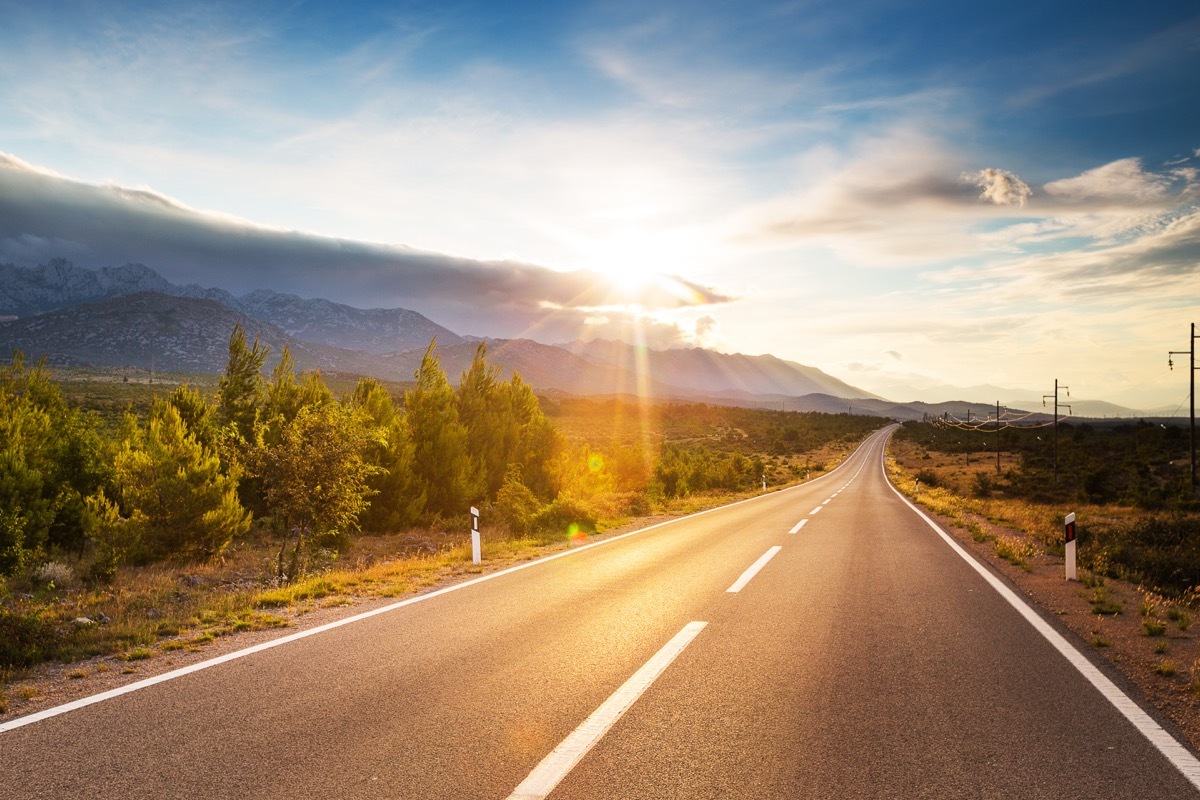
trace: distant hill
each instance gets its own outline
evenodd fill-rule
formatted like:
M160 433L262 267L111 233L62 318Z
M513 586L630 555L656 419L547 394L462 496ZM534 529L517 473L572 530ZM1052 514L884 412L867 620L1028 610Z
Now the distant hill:
M488 363L498 367L503 378L508 379L514 372L535 389L553 389L577 395L636 393L637 380L633 373L615 366L591 362L557 346L541 344L527 339L499 340L486 340ZM468 370L479 343L467 342L442 347L440 338L437 351L441 365L451 382L457 383L462 373ZM383 357L380 362L389 373L401 374L411 379L423 355L423 349ZM654 382L652 388L659 394L669 393L670 389Z
M735 394L797 396L818 393L850 398L879 398L863 390L845 383L815 368L780 359L771 355L726 354L699 348L659 350L641 348L618 341L594 340L587 342L573 342L559 346L595 363L613 365L634 372L642 365L657 383L695 394L717 395L723 393Z
M128 265L121 267L107 267L94 271L79 267L64 259L53 259L47 264L32 268L24 268L9 264L0 264L0 315L25 317L89 302L94 302L144 291L152 291L166 294L171 293L172 285L153 270L143 265Z
M284 345L290 348L299 369L339 370L364 374L371 366L369 355L302 341L274 326L231 310L215 301L171 296L153 292L143 292L93 303L86 303L26 318L0 323L0 347L6 355L19 348L31 361L46 357L50 364L107 367L133 366L151 370L222 372L228 363L228 340L235 325L241 322L250 341L257 338L272 349L268 364L276 363Z

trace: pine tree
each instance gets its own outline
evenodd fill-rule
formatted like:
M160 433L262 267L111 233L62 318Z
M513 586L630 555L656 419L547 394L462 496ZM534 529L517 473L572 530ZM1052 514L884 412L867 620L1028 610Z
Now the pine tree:
M479 343L470 368L462 374L456 396L459 421L466 427L468 448L479 467L479 477L485 497L493 498L505 480L509 458L516 448L518 432L507 404L509 397L498 377L499 369L487 364L485 359L487 350L485 343Z
M454 393L435 353L436 338L426 350L419 368L414 375L417 386L405 393L405 410L415 445L413 469L419 484L427 499L426 508L431 512L447 515L464 513L472 502L480 502L479 469L469 450L466 427L460 422Z
M557 433L544 414L532 389L515 373L507 383L499 380L499 369L486 363L486 345L480 343L470 368L462 376L456 395L460 421L467 427L469 450L479 463L483 488L488 498L495 498L502 485L508 480L510 467L517 464L524 485L542 497L549 498L553 493L551 465L558 443Z
M393 532L401 530L414 523L424 509L426 498L418 486L413 470L415 450L408 424L386 389L376 379L364 378L359 381L351 398L351 404L362 411L374 424L379 432L379 439L368 444L365 457L368 463L380 467L383 471L371 477L368 483L373 492L369 507L362 515L360 521L364 530L375 532Z
M197 388L188 384L183 384L172 391L164 401L176 409L188 433L193 436L202 447L212 450L217 448L218 438L215 409L209 401L203 397Z
M508 383L504 385L505 405L511 420L510 425L515 431L513 449L507 457L508 463L519 463L522 468L522 481L530 490L543 499L551 499L557 492L557 477L553 465L562 445L561 438L550 419L545 415L533 390L518 374L514 374Z
M169 404L161 404L143 428L131 419L126 425L127 434L114 460L114 480L121 506L127 512L125 517L137 533L126 536L128 542L138 542L130 557L138 561L152 561L170 557L205 558L219 554L234 537L248 531L251 516L237 500L237 479L224 473L215 451L204 448L186 428L177 409Z
M228 348L229 356L227 367L218 384L217 400L220 421L224 424L231 424L244 442L254 441L255 424L263 398L264 388L261 373L269 348L256 339L252 347L247 345L244 328L238 323L231 334Z

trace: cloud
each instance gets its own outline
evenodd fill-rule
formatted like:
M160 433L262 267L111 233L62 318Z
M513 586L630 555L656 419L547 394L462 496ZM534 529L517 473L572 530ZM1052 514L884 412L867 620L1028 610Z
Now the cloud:
M391 245L339 239L262 226L228 216L200 212L150 189L89 184L58 177L0 152L0 257L29 264L65 255L83 266L95 267L136 262L145 263L175 282L200 282L238 293L264 287L364 306L392 305L440 310L458 321L497 322L511 332L562 310L579 310L623 304L649 309L669 309L727 303L733 296L679 276L660 275L635 290L618 290L603 274L586 270L560 271L515 260L479 260Z
M1024 207L1026 201L1032 194L1030 187L1016 175L1006 170L994 168L985 168L974 174L964 174L963 179L983 189L979 197L998 205L1012 205Z
M1126 158L1103 165L1073 177L1050 182L1044 185L1045 191L1057 198L1071 203L1100 202L1138 205L1162 200L1167 197L1172 183L1172 175L1149 173L1143 169L1140 159ZM1185 177L1189 170L1181 170Z
M1143 227L1123 240L1105 246L1033 255L996 267L995 274L1008 274L1013 282L1003 291L1015 298L1095 298L1106 297L1127 299L1134 294L1147 298L1159 292L1200 299L1197 279L1200 275L1200 209L1194 209Z
M845 261L864 266L926 266L946 260L971 258L981 253L981 242L975 227L1021 213L1024 199L1032 193L1027 184L1013 173L1002 169L963 170L964 159L945 141L912 128L900 128L886 135L862 140L843 154L825 152L823 166L804 165L805 174L797 175L792 193L758 205L736 222L745 241L785 246L809 242L828 248Z

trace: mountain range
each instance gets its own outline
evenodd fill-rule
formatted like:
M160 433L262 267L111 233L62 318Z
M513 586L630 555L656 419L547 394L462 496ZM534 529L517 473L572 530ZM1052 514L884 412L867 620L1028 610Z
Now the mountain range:
M411 380L428 343L436 337L441 364L452 381L468 367L480 340L463 337L408 309L359 309L325 300L261 290L238 296L217 288L172 284L148 266L137 264L90 270L61 258L33 268L0 263L0 324L0 346L6 353L18 348L30 358L46 357L51 364L104 367L133 366L151 370L221 372L226 365L228 336L235 324L241 323L249 336L269 346L274 359L287 346L300 368L361 374L393 380ZM487 340L489 360L506 375L516 372L535 388L584 395L634 394L742 405L775 404L776 399L823 395L840 408L844 398L882 399L814 368L768 355L725 354L699 348L655 351L618 342L601 340L550 345L525 339Z
M489 360L507 377L515 372L537 390L582 395L634 395L796 411L853 412L908 420L950 415L986 419L995 409L989 404L962 402L893 402L844 382L816 368L768 355L727 354L701 348L654 350L608 339L547 344L525 339L484 339L462 336L414 311L402 308L360 309L319 298L309 299L264 289L237 296L218 288L173 284L147 265L135 264L91 270L60 258L32 268L0 263L0 352L22 351L30 360L46 357L49 363L62 366L137 367L152 371L221 372L226 367L228 336L236 324L270 348L269 367L287 346L299 369L367 375L394 381L411 380L429 343L436 338L441 364L452 382L468 368L480 341L487 342ZM1106 402L1075 400L1076 417L1135 417L1136 412ZM1038 402L1032 401L1014 406L1041 410Z

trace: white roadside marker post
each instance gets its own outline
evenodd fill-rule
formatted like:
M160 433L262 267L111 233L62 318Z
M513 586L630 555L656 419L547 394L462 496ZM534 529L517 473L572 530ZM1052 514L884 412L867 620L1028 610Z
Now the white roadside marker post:
M1074 512L1070 512L1065 519L1065 574L1066 580L1077 580L1076 557L1076 516Z
M473 564L477 565L481 563L481 551L479 527L479 510L473 506L469 509L472 516L472 532L471 530Z
M762 476L762 491L765 492L766 490L766 485L765 472Z

